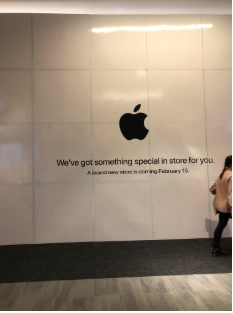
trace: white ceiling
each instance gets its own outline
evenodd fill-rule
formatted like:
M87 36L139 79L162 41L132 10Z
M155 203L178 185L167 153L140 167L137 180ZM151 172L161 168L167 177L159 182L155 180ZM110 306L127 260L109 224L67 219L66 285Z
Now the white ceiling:
M232 15L232 4L231 0L75 0L71 1L57 0L52 1L48 0L40 1L29 0L25 1L16 0L16 1L11 0L5 1L0 0L0 13L46 13L69 14L227 14Z

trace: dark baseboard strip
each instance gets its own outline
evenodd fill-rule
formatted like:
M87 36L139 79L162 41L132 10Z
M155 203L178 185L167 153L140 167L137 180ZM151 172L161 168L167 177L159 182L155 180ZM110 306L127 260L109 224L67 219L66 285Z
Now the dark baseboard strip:
M163 240L153 241L106 242L72 243L29 245L7 246L0 246L0 283L64 280L89 279L102 278L133 277L175 275L205 274L224 273L231 273L232 269L232 259L231 255L232 243L232 238L223 238L221 242L223 248L229 252L229 257L211 257L212 239Z

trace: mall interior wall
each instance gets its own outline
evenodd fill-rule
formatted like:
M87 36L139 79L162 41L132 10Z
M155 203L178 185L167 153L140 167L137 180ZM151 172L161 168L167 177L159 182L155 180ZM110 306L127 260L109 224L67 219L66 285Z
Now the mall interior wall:
M213 197L208 191L223 167L225 157L231 154L231 66L232 28L230 15L79 15L33 14L0 14L0 245L75 242L183 239L212 237L217 221L212 208ZM145 126L149 131L145 138L128 140L120 128L119 122L126 113L132 118L146 115ZM224 237L231 237L231 221L224 231ZM129 119L126 129L131 128Z

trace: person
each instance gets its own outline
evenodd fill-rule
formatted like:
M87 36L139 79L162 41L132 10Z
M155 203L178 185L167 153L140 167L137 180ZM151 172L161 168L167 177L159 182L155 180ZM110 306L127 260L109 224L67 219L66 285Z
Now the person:
M216 194L213 205L214 205L215 214L219 214L219 222L215 230L214 234L214 238L212 254L214 256L227 256L228 254L227 252L221 249L219 244L221 239L222 233L228 222L229 218L232 218L232 156L226 156L224 167L222 171L219 175L215 183L215 190Z

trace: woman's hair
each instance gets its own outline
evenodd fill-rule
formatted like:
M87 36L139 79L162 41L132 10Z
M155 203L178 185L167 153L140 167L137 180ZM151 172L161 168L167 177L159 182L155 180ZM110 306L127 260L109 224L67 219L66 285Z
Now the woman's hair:
M224 167L220 176L220 179L222 179L222 177L226 169L232 165L232 155L226 157Z

